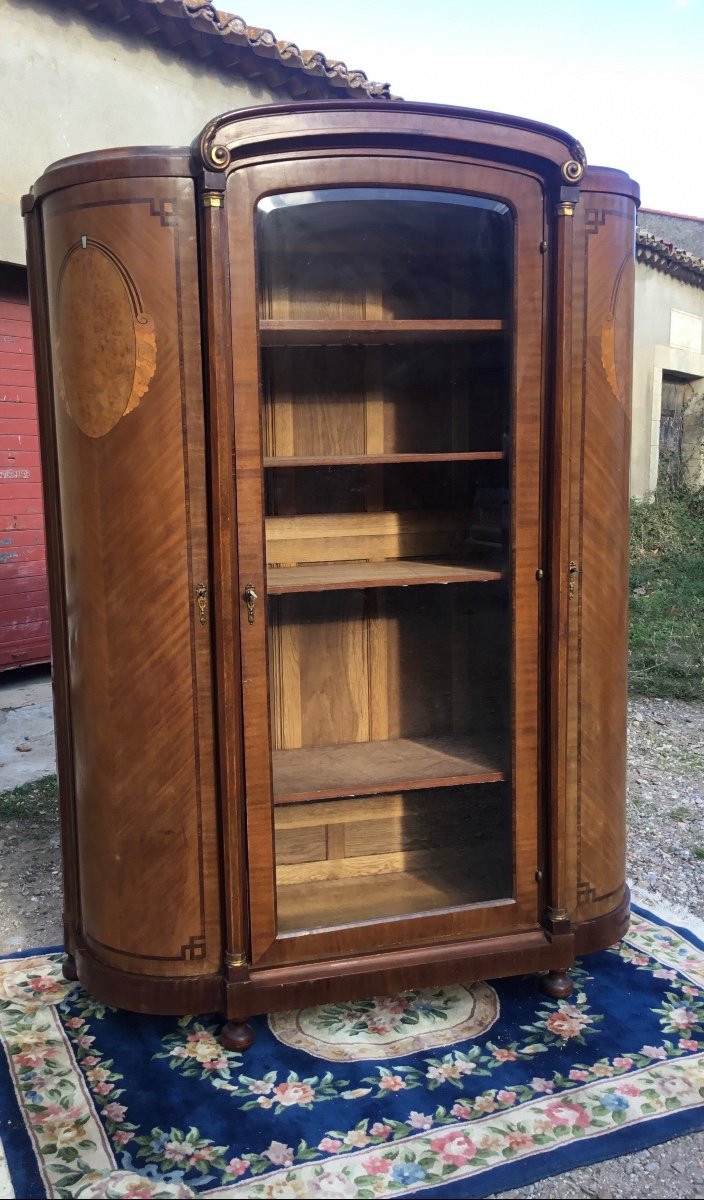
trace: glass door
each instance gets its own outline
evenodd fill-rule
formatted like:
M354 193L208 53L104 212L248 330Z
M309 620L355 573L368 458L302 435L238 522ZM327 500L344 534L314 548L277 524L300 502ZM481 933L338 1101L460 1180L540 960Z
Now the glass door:
M515 605L516 376L517 271L517 211L507 198L475 191L347 183L264 193L253 203L262 497L265 536L266 614L259 627L265 644L271 881L268 939L299 955L306 939L311 956L344 944L359 951L373 944L403 940L398 919L407 919L405 940L454 936L534 921L537 815L534 777L519 794L515 757L516 673ZM250 850L263 868L260 825L255 814ZM256 598L243 625L243 649L257 621ZM537 691L532 695L529 737L537 748ZM534 354L539 348L539 305L534 328L524 330ZM534 621L529 659L535 666L538 627ZM539 414L539 384L525 405ZM529 884L518 843L522 857L528 848L533 879Z

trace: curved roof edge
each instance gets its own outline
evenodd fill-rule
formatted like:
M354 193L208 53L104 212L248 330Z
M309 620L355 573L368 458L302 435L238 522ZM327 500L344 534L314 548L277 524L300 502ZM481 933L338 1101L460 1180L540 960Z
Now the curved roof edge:
M392 99L390 84L370 81L364 71L350 68L343 62L327 58L321 51L300 49L294 42L278 39L271 30L248 25L242 17L220 9L209 0L53 0L57 5L79 11L146 39L161 48L183 53L202 63L209 61L216 70L262 82L270 88L296 99L322 99L337 95L378 100Z
M636 258L637 262L669 275L695 287L704 289L704 259L639 229L636 240Z

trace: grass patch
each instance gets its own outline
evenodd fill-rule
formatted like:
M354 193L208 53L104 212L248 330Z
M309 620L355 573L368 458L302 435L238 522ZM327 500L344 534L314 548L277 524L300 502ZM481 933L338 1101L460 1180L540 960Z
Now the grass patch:
M704 773L704 756L695 751L686 751L682 753L678 753L678 768L686 773L697 774Z
M704 700L704 490L694 493L677 493L659 488L651 502L633 502L631 508L629 686L632 694Z
M56 775L47 775L40 779L19 786L0 794L0 819L11 818L29 820L36 822L49 822L56 819L58 807L58 787Z

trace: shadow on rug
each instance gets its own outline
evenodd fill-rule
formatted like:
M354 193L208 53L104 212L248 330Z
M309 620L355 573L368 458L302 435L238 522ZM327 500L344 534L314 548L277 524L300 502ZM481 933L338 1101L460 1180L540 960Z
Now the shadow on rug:
M634 1150L704 1127L702 1042L704 952L697 938L637 909L624 942L577 965L573 997L560 1003L541 996L534 977L414 992L348 1004L335 1004L256 1020L256 1044L244 1055L223 1052L215 1040L219 1025L214 1017L150 1018L107 1009L61 978L59 954L49 950L0 960L0 1037L8 1060L0 1075L4 1136L10 1176L1 1195L68 1197L252 1197L272 1198L479 1197Z

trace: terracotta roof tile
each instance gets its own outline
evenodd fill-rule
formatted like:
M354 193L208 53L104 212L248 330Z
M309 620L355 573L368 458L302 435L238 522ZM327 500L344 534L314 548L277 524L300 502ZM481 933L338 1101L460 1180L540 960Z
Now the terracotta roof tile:
M293 42L277 39L271 30L250 26L239 16L221 10L208 0L58 0L59 4L78 9L122 26L129 22L133 29L144 36L203 59L212 57L214 66L221 70L233 70L250 78L261 78L271 87L297 99L316 99L344 95L375 100L393 99L388 83L371 82L363 71L348 68L344 62L329 59L318 50L302 50Z
M636 254L637 261L698 288L704 288L704 260L693 254L642 230L637 229Z

